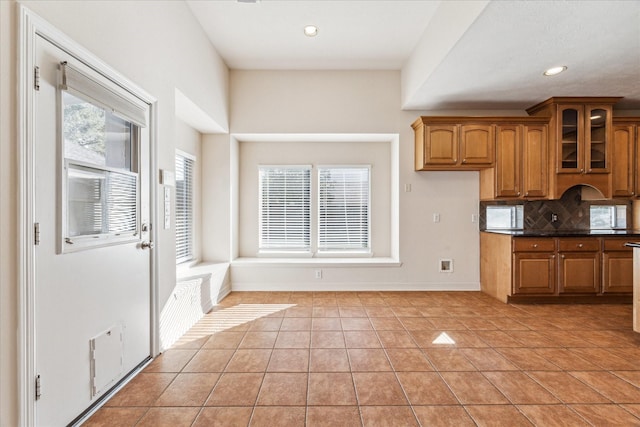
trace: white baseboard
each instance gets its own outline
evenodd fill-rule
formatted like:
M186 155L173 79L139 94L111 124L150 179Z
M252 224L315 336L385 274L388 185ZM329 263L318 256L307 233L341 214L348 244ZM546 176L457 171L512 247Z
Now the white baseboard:
M231 287L233 291L339 291L358 291L362 292L367 291L481 291L480 282L442 283L430 283L426 282L414 283L376 283L364 282L360 283L352 282L310 282L302 283L298 282L294 283L270 282L234 282Z

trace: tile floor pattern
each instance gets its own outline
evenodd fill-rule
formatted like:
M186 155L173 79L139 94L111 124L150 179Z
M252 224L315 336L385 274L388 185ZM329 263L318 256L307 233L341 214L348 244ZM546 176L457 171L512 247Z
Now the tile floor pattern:
M85 426L419 426L606 426L640 425L640 335L632 332L632 305L506 305L478 292L343 292L271 293L231 293L216 311L209 313L169 350L156 359L90 418ZM238 311L245 313L231 321L224 316Z

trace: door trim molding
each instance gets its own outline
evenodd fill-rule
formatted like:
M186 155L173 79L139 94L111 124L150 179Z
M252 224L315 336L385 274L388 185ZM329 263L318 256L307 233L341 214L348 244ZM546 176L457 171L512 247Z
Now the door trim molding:
M35 251L34 240L35 186L34 159L35 139L35 107L34 71L37 36L42 37L91 68L124 88L148 104L150 109L149 132L150 136L149 193L149 213L152 225L157 224L157 175L157 99L152 96L26 7L18 4L18 82L17 107L19 188L18 271L18 404L19 426L32 427L36 424L35 397L36 358L35 301ZM150 274L151 287L150 318L151 330L150 355L154 357L159 353L158 306L157 279L158 275L157 251L151 251ZM151 226L151 241L157 241L157 227Z

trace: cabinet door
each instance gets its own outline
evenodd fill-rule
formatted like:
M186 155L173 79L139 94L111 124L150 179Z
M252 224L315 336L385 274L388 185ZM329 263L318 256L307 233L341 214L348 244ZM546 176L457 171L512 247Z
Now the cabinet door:
M629 251L611 252L603 252L603 274L602 293L608 294L615 293L624 293L633 294L633 253L630 249Z
M461 125L461 132L460 146L461 154L461 165L479 165L490 166L494 164L494 129L492 125Z
M612 197L628 197L634 195L634 160L635 162L634 151L635 140L634 136L635 126L629 125L619 125L613 127L613 137L611 149L612 155L611 157L612 161L611 173Z
M496 140L495 197L519 197L521 194L521 161L522 157L521 148L521 127L516 125L514 126L498 126L496 129Z
M525 197L546 197L548 185L548 128L545 124L541 126L525 126L523 136L523 191Z
M612 123L612 107L608 105L602 105L598 106L588 105L585 108L585 150L585 172L590 173L609 173L610 146Z
M561 253L559 256L559 279L558 288L560 294L595 294L599 292L600 288L600 265L598 252L578 252L570 253Z
M565 173L582 173L584 170L583 159L584 133L584 109L580 106L564 106L560 105L558 108L558 118L559 122L557 138L558 143L557 150L558 163L557 166L558 172Z
M442 125L440 126L426 126L425 133L425 149L424 153L425 157L424 161L425 165L456 165L458 161L458 125Z
M513 295L529 295L533 294L542 295L556 294L556 258L554 253L544 252L534 253L524 252L514 253L514 260Z

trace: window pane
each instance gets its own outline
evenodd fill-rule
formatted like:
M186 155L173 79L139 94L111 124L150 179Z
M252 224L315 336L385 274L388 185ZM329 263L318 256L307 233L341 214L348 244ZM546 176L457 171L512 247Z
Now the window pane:
M486 206L486 229L523 229L523 205L517 205L515 206Z
M92 104L65 91L62 91L64 106L64 118L63 127L65 158L93 164L131 171L131 157L133 125L105 109Z
M193 259L193 179L194 161L182 155L176 154L176 223L176 256L177 262L187 261Z
M68 237L102 234L114 234L135 232L137 223L137 176L133 174L128 174L85 167L69 164L67 168L67 219Z
M592 205L590 208L590 229L625 229L627 225L626 216L627 210L625 205Z
M369 168L365 167L319 168L319 225L318 250L365 250L369 248Z
M260 206L259 245L259 250L285 250L310 251L310 198L311 170L307 167L260 167L259 176Z

